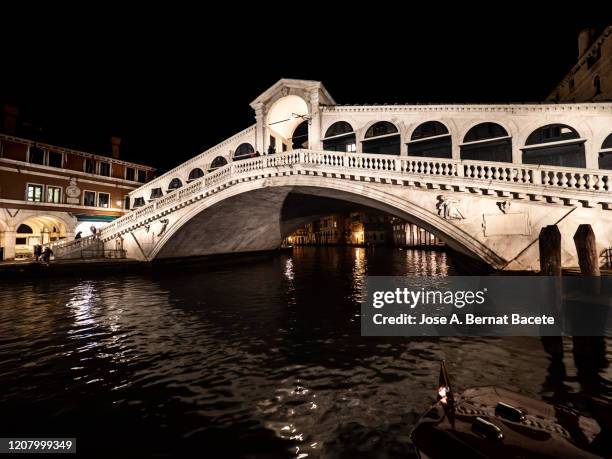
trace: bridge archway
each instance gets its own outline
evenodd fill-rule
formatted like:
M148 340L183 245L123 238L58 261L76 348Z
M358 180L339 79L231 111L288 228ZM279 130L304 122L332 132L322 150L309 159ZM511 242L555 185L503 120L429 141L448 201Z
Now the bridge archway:
M356 152L356 134L351 124L346 121L337 121L330 126L326 131L323 140L323 149L327 151Z
M460 159L502 162L512 163L512 144L510 136L507 129L498 123L490 122L486 122L477 124L469 129L463 138L463 142L460 146Z
M604 141L599 152L598 159L598 167L601 169L612 170L612 134L609 134Z
M522 162L526 164L537 164L570 167L586 168L586 158L584 140L574 128L564 124L550 124L534 130L527 138L523 149L523 157Z
M400 155L401 146L400 131L396 125L389 121L378 121L369 126L366 131L362 143L362 149L364 153L368 153L392 155Z
M408 156L425 157L452 158L452 143L451 134L447 126L439 121L428 121L417 126L412 133L410 139L407 143Z
M217 169L224 166L228 163L226 159L222 156L218 156L214 158L209 167L208 170L209 173L212 172Z
M201 177L204 176L204 172L201 168L197 167L190 171L188 178L188 181L196 180Z
M504 260L471 235L437 214L407 200L365 183L356 184L340 180L322 183L314 177L302 176L298 177L278 177L256 182L243 182L216 194L191 207L179 217L157 242L149 255L149 259L177 258L208 255L218 253L233 253L276 249L283 238L309 222L330 213L330 208L313 208L307 201L313 198L347 202L352 205L363 206L393 215L424 228L454 249L496 267L504 266ZM284 206L290 194L304 196L305 202L288 210Z
M255 153L253 146L249 143L243 143L238 146L234 152L232 159L234 161L245 160L254 157Z
M281 97L272 104L268 110L266 118L266 122L268 137L265 144L269 153L276 152L281 152L292 148L294 143L293 139L295 132L299 125L303 123L309 115L309 105L303 98L297 95L288 95Z
M17 256L32 256L34 251L34 246L38 244L46 244L67 237L68 233L72 230L74 225L68 225L63 219L56 216L48 215L36 215L34 216L27 216L19 221L15 222L15 252Z

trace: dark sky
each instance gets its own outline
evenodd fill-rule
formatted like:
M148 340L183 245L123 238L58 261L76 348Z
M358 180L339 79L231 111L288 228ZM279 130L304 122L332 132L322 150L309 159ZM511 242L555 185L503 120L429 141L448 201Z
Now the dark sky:
M590 18L576 15L559 19L546 14L539 17L525 14L501 19L501 4L488 3L488 18L479 13L460 17L449 11L444 19L432 2L431 10L402 12L378 4L360 8L360 14L330 13L326 9L301 15L284 9L285 16L264 11L264 15L218 13L214 18L200 9L126 12L113 10L84 13L78 18L23 15L2 24L4 40L0 74L0 101L19 105L23 119L42 129L40 136L51 143L103 153L108 152L110 135L123 137L122 158L149 163L163 170L174 166L255 122L248 103L281 77L321 80L338 103L510 102L543 100L575 62L577 55L577 32L588 24L601 28L612 20L601 13Z

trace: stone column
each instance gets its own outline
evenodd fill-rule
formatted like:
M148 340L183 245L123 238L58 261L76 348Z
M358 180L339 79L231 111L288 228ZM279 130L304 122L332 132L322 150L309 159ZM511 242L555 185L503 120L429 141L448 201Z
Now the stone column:
M4 260L13 260L15 257L15 243L16 231L4 231L3 236Z
M458 139L455 135L451 135L451 158L456 160L460 160L460 148L459 143L460 143L462 139Z
M312 118L308 128L308 143L309 149L318 150L322 150L321 135L321 114L319 104L319 95L318 90L313 90L310 95L311 114Z
M265 154L265 139L267 130L265 126L265 117L263 111L263 107L264 106L260 105L255 108L256 127L255 136L256 140L254 146L256 151L259 151L262 155Z
M592 140L590 141L586 141L584 145L585 150L585 154L586 168L589 169L598 169L599 159L598 161L599 147L594 144Z

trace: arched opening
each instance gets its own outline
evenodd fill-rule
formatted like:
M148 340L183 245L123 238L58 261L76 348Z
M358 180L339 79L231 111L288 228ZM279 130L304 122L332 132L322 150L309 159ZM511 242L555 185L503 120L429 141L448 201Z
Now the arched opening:
M362 142L363 152L368 153L392 155L400 155L400 136L399 131L394 124L386 121L381 121L370 126L366 133Z
M153 200L159 198L163 196L163 193L162 188L158 187L156 188L151 189L150 198L148 199Z
M352 126L348 122L342 121L333 123L327 130L323 142L323 149L329 151L352 152L356 152L356 136Z
M466 134L460 147L460 159L502 162L512 162L512 151L511 138L505 129L498 124L490 122L485 122L472 127Z
M233 155L233 160L236 161L247 159L251 158L255 156L255 151L253 147L250 143L241 143L236 149Z
M17 233L20 234L33 234L33 232L32 228L28 225L21 223L17 229Z
M168 186L168 191L174 190L179 188L183 185L181 180L178 178L173 178L170 182Z
M204 171L200 168L195 168L191 170L188 177L188 181L192 181L202 177L204 176Z
M412 156L423 157L452 158L452 147L451 136L445 125L437 121L430 121L422 124L417 127L412 134L410 140L407 145L408 151L408 155Z
M308 148L308 121L303 121L298 125L294 131L291 139L292 145L292 149L304 149ZM283 151L286 151L285 144L283 144Z
M596 75L593 81L593 83L595 91L595 96L601 94L601 81L599 75Z
M599 154L598 163L598 167L601 169L612 170L612 134L607 136L602 145Z
M586 162L584 142L575 130L569 126L561 124L550 124L537 129L529 135L523 148L523 157L522 162L526 164L536 164L569 167L578 167L582 168L586 167Z
M17 228L15 235L15 258L28 258L33 256L34 252L35 245L43 245L66 237L67 233L67 229L66 225L61 219L50 216L35 216L24 220Z
M306 121L309 115L308 105L305 100L296 95L288 95L277 100L270 108L266 118L267 132L267 138L264 139L265 143L266 153L271 154L288 150L292 148L302 148L302 144L308 146L308 125L301 127L298 133L297 128Z
M217 169L226 165L227 164L227 160L223 157L221 156L217 156L219 157L214 158L209 167L208 172L211 172Z

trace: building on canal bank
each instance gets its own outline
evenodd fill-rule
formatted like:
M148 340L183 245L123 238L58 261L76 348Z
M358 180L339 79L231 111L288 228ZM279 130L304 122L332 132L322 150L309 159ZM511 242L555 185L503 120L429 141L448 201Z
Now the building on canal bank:
M0 261L32 256L34 246L62 239L72 239L80 231L84 237L90 233L90 226L99 227L124 214L129 207L128 194L154 177L155 168L119 159L120 138L112 138L111 157L84 152L39 142L18 136L18 112L15 107L4 106L3 133L0 133Z
M287 243L291 245L353 245L357 246L370 245L394 245L400 247L440 247L444 246L443 242L426 230L403 220L380 213L357 211L346 214L332 214L316 220L295 231L287 239Z

